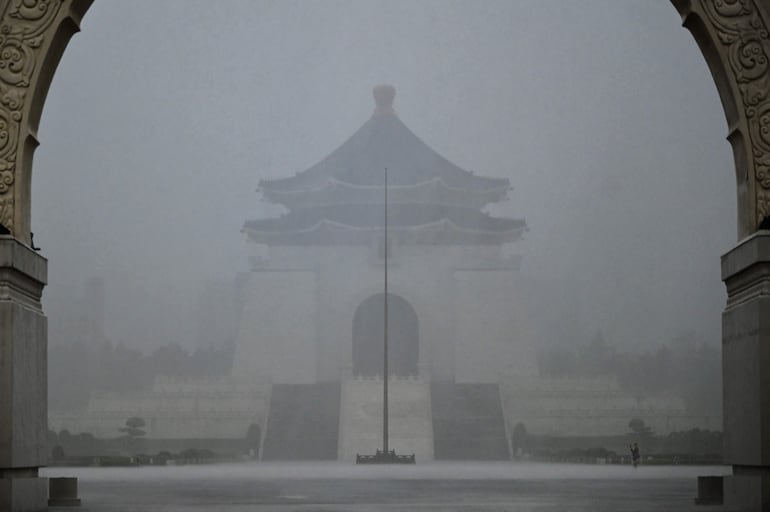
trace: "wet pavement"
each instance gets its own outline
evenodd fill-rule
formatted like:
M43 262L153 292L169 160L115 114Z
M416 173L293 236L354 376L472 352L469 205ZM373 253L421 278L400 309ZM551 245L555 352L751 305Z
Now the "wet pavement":
M601 512L707 510L693 505L697 485L696 476L728 474L727 467L644 466L640 467L566 464L482 463L436 463L412 466L358 466L340 463L244 463L220 465L125 468L48 468L44 476L78 476L82 511L202 511L353 512L437 511L460 512L548 511Z

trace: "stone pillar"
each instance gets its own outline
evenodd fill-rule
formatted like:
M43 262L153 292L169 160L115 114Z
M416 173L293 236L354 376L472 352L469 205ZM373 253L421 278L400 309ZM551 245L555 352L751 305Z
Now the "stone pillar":
M724 462L733 466L733 475L724 479L724 503L727 510L770 511L770 231L759 231L741 242L721 258L722 278L726 285L728 295L727 304L723 314L723 368Z
M47 260L11 236L0 236L0 511L28 511L47 510L48 490L47 479L38 477L38 468L47 464L47 320L42 311L40 300L47 277Z

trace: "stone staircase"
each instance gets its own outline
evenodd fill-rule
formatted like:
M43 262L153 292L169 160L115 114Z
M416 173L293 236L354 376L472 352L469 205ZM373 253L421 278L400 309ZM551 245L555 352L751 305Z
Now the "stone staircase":
M506 460L510 459L498 384L477 384L433 383L431 387L431 395L435 458L439 460Z
M389 447L396 450L399 455L415 454L417 463L433 460L433 431L431 423L431 396L429 384L416 378L391 378L389 382ZM339 460L355 461L356 454L373 454L375 450L382 448L382 404L383 382L381 378L350 378L342 382L342 394L341 398Z
M274 384L272 390L266 430L262 448L262 460L336 460L338 451L338 437L340 402L340 383L319 383L317 384Z

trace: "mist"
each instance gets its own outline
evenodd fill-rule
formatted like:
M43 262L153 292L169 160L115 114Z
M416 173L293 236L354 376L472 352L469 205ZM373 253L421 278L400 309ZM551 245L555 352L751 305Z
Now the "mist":
M627 453L632 440L660 464L717 464L721 459L720 317L725 301L719 259L738 239L734 169L723 111L706 63L668 1L595 0L587 4L556 1L227 1L177 0L125 2L96 1L61 60L42 115L32 183L33 239L50 262L43 306L49 319L49 441L61 466L102 453L130 466L243 461L249 465L221 466L220 478L281 480L317 476L319 465L263 465L256 475L251 461L352 461L381 446L383 330L389 333L393 449L434 465L401 473L403 480L538 480L558 482L591 478L630 480L691 479L695 468L636 469ZM162 467L144 473L87 471L92 482L170 478ZM326 478L378 478L378 468L355 472L339 465ZM385 167L391 196L387 235L382 226ZM187 468L173 478L200 480L199 468ZM588 462L596 467L572 469L560 462ZM383 291L385 269L389 269L389 294Z
M522 277L535 280L542 307L533 312L542 326L568 322L569 327L542 336L550 341L568 330L585 339L599 330L614 343L627 348L655 345L688 332L716 344L724 295L717 258L735 241L735 205L730 150L718 95L694 43L666 2L598 2L585 6L547 2L438 3L342 2L309 5L290 2L232 2L227 9L211 10L205 2L163 2L146 10L108 1L96 3L65 54L50 91L41 126L33 180L33 230L50 263L50 282L45 294L53 344L72 298L80 295L88 277L105 279L106 330L111 340L147 351L169 342L195 347L195 302L207 279L229 281L247 266L247 253L240 230L245 220L273 215L277 207L261 202L255 190L259 179L289 176L309 167L339 145L372 114L371 86L385 81L398 89L395 107L401 119L432 148L462 167L487 176L509 177L514 188L507 202L493 206L493 214L525 218L530 229L514 249L522 255Z

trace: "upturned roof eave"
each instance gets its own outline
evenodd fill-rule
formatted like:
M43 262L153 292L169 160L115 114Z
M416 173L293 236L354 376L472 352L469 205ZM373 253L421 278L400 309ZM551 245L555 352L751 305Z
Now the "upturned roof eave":
M347 165L339 166L339 161L348 164L368 161L372 151L372 144L376 145L382 141L382 131L396 134L384 139L401 140L405 146L402 154L410 153L423 162L433 162L433 175L429 178L441 178L447 180L448 185L469 190L480 190L510 187L510 181L506 178L479 176L456 165L438 153L415 134L392 112L384 114L375 114L341 145L321 160L304 171L282 178L259 180L258 191L300 191L316 187L308 187L308 181L325 181L348 169ZM375 184L365 183L357 186L376 186ZM406 169L416 162L406 162ZM373 153L378 153L376 146ZM467 182L461 185L460 181Z
M466 203L476 208L480 208L488 204L505 201L511 188L507 180L499 186L482 190L468 190L448 185L442 178L434 178L430 180L410 185L394 185L387 188L393 202L410 202L448 204ZM292 208L320 205L328 205L344 203L370 203L373 199L383 196L385 185L357 185L330 178L325 184L315 188L300 190L280 190L262 189L262 195L265 200Z
M447 218L437 220L417 225L391 225L388 229L390 233L440 230L445 230L482 235L501 235L518 233L519 235L527 230L526 222L522 219L504 219L510 221L511 226L498 228L488 227L484 229L462 226ZM245 223L241 231L242 233L254 235L296 235L315 232L325 229L340 231L371 232L384 232L384 226L359 225L331 220L325 218L319 220L312 225L304 228L290 228L278 226L273 229L260 228L257 224L265 221L254 221Z
M293 176L289 176L285 178L267 179L260 180L257 184L257 191L264 193L301 194L319 188L318 186L303 186L305 179L303 173L308 171L304 171ZM492 190L505 189L510 189L511 185L511 181L507 178L496 178L488 176L478 176L462 169L463 172L467 172L469 176L473 177L468 180L475 181L478 185L474 187L465 187L447 184L447 187L455 188L464 190L468 192L487 192ZM348 183L352 187L377 187L381 185L360 184ZM424 181L407 185L400 185L407 187L424 183ZM440 179L446 183L441 177L434 177Z
M298 185L303 182L303 174L309 171L304 171L293 176L273 179L260 179L257 186L257 191L283 193L287 194L294 193L304 193L311 190L317 189L319 187L302 187ZM509 178L501 178L475 175L458 167L461 170L471 176L470 180L475 181L480 184L485 182L489 186L465 187L452 186L448 184L445 186L465 190L471 192L485 192L505 188L510 188L511 184ZM351 187L383 187L380 185L356 184L348 183ZM423 182L406 185L399 185L407 187L417 185ZM433 179L443 179L438 176ZM341 183L346 183L340 180L337 180Z
M340 241L360 243L368 243L373 233L383 231L379 229L360 229L348 230L326 225L319 225L309 230L300 230L288 232L277 232L259 231L245 228L241 231L253 242L279 246L308 245L337 245ZM453 227L443 227L438 229L389 229L391 236L405 236L428 245L499 245L518 241L525 231L526 227L502 232L495 232L460 229Z

